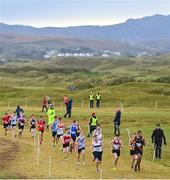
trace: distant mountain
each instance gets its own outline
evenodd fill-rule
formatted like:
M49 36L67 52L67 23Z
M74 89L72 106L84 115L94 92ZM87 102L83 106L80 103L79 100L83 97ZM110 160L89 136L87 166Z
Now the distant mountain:
M6 33L9 34L13 33L23 35L49 36L54 36L72 38L77 38L110 40L116 40L128 42L137 43L146 41L169 40L170 40L170 15L165 16L163 15L155 15L153 16L146 17L139 19L128 19L126 22L114 25L104 26L82 26L62 28L48 27L41 28L37 28L29 26L17 25L9 25L1 23L0 24L0 33L2 34Z
M77 56L78 54L82 56L83 55L88 54L108 56L116 55L130 56L157 55L170 52L170 15L165 16L163 15L153 15L155 16L146 17L139 19L128 19L126 22L115 25L103 26L84 26L61 28L51 27L37 28L29 26L17 25L8 25L0 22L0 60L5 57L14 58L43 59L41 58L57 55L73 55Z

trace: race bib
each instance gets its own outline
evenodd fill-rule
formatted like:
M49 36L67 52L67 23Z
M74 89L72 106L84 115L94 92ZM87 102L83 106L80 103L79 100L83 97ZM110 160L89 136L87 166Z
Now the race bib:
M137 147L141 147L143 145L140 143L136 143Z

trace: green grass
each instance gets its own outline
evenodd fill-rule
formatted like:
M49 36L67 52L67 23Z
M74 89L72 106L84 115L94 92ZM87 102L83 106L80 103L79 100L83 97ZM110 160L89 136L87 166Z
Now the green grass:
M40 115L40 102L45 95L50 95L54 101L56 111L58 116L63 116L65 110L63 105L61 106L63 94L73 98L73 116L71 120L64 120L65 125L69 125L72 120L79 120L86 135L87 133L87 126L91 113L95 111L102 126L104 137L104 153L102 166L103 174L103 178L129 178L133 179L154 178L170 178L169 170L170 164L170 147L169 143L170 135L169 121L170 113L170 85L165 77L170 76L169 54L158 57L128 58L103 58L99 59L95 58L64 58L52 59L49 61L31 61L27 60L23 61L11 61L6 64L0 66L0 117L9 110L11 112L15 111L16 104L24 108L26 117L29 118L33 112L38 116ZM36 166L36 148L26 125L22 139L12 139L10 134L6 137L19 144L20 149L15 160L9 162L8 167L8 172L4 170L0 170L0 178L18 178L22 177L33 178L48 178L48 168L49 156L52 156L52 178L91 178L89 179L99 178L99 174L95 173L95 165L92 161L92 154L90 150L91 139L87 138L86 159L86 163L85 167L81 166L77 169L76 162L76 153L71 154L67 162L63 160L63 154L58 147L53 149L52 144L51 133L46 130L45 135L44 142L41 148L40 166ZM146 139L146 148L145 146L142 166L142 171L138 173L133 172L130 168L130 157L129 157L127 128L129 128L131 133L138 130L142 130ZM121 131L121 136L124 146L121 152L121 155L117 171L112 172L113 162L113 156L110 149L110 142L113 137L113 125L112 121L114 114L114 110L117 105L123 108ZM166 134L168 145L163 148L162 160L153 163L152 158L153 150L150 137L153 129L157 123L160 123ZM100 92L102 96L101 108L92 110L88 108L88 95L91 91L95 93ZM67 87L74 85L79 89L75 91L68 91ZM2 126L0 129L0 137L4 137ZM85 107L81 107L83 102Z
M168 178L170 175L168 170L170 166L169 157L170 149L170 145L163 146L163 150L162 159L153 163L152 160L153 150L150 137L153 129L156 123L160 122L167 138L167 142L169 142L170 136L170 129L167 125L168 118L170 115L169 111L165 110L160 110L156 111L148 109L142 109L140 110L135 108L131 109L131 108L124 109L122 118L121 131L121 136L124 146L122 150L117 171L113 172L112 170L113 164L113 156L110 149L110 142L113 137L113 126L112 121L114 114L112 108L102 108L93 110L96 111L98 118L103 130L104 140L104 151L102 167L103 173L103 178L135 178L133 179L142 178ZM14 175L17 174L24 175L28 178L48 178L48 170L49 156L52 156L52 178L99 178L99 174L95 173L95 165L92 161L92 154L90 150L91 139L86 138L87 143L86 154L86 164L83 168L82 164L78 169L76 163L76 159L77 153L70 154L68 161L64 161L63 153L61 152L59 147L54 148L52 145L51 133L46 130L43 144L41 148L40 157L40 165L36 167L36 148L29 132L27 126L24 132L22 139L18 139L14 140L20 144L20 150L17 156L18 158L10 164L9 168L9 172ZM137 173L130 169L130 161L128 145L128 137L127 133L126 128L129 128L131 133L141 129L146 139L146 147L144 148L144 152L142 164L142 171ZM87 126L89 119L90 115L92 111L87 108L77 108L79 107L73 109L73 116L71 120L66 119L64 122L66 125L70 125L72 119L79 120L82 128L87 135ZM38 108L28 108L26 112L27 119L33 112L38 116L40 113ZM61 111L59 107L56 106L57 114L61 116L64 112L64 110ZM3 137L3 132L1 127L0 137ZM11 135L9 133L7 139L11 139ZM1 112L4 112L4 109L1 109ZM30 167L34 168L30 171Z

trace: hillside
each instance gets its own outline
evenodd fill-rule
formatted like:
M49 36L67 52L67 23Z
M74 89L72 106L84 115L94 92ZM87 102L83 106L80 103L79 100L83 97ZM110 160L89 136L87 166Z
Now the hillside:
M44 57L51 57L50 53L55 51L59 54L66 57L68 53L69 56L77 56L77 52L76 49L90 49L87 51L80 51L79 55L88 56L89 52L91 56L151 56L165 53L170 52L170 15L166 16L160 15L153 15L155 16L146 17L139 19L129 19L125 22L120 24L105 26L87 26L71 27L63 28L51 27L37 28L29 26L17 25L9 25L0 23L0 56L6 58L14 58L37 59L44 59Z
M60 97L56 94L67 93L71 94L75 97L78 97L80 93L82 97L76 103L80 104L82 99L87 99L87 95L90 89L96 89L103 93L107 92L105 98L109 100L109 94L114 90L119 102L122 93L122 99L128 99L126 106L130 106L134 103L140 106L153 106L156 100L160 101L161 106L165 107L169 106L170 89L169 85L170 81L170 66L169 55L165 55L160 57L140 58L68 58L58 58L47 61L14 60L0 65L0 74L1 94L2 104L6 104L6 97L10 100L12 104L15 104L15 98L22 101L27 97L26 96L30 97L33 104L36 102L32 99L41 98L48 89L50 93L57 98L57 102L61 102L61 95ZM129 93L132 91L140 94L140 98L133 94ZM69 91L70 87L76 90Z
M73 56L77 53L81 53L86 55L88 53L92 54L92 56L102 56L106 50L110 53L108 55L114 56L114 52L119 52L121 56L131 56L135 55L137 56L139 52L146 52L146 54L154 54L157 52L154 50L150 50L141 46L137 47L128 43L123 43L116 41L112 41L96 40L68 38L43 36L37 36L15 35L17 34L7 35L8 34L2 35L1 33L0 38L0 55L5 58L14 58L37 59L45 59L46 55L53 56L52 52L56 52L55 56L62 53L68 53L73 52L71 53L73 54L68 56Z
M0 127L0 144L2 148L0 150L0 178L18 178L29 179L33 178L37 179L46 178L81 179L85 178L92 179L109 179L113 178L122 179L141 179L152 178L167 179L170 175L169 171L170 163L170 147L169 143L170 135L169 121L170 111L170 55L152 57L128 58L127 57L101 58L90 57L86 58L75 58L71 57L65 58L60 57L50 59L47 61L16 59L9 60L0 64L0 82L1 86L0 91L0 116L2 117L5 112L13 112L18 104L22 107L27 120L29 120L31 114L35 114L37 120L41 114L47 122L46 112L41 113L41 101L44 96L48 95L52 98L57 116L62 117L65 112L65 107L62 100L63 95L66 94L73 99L72 119L62 119L67 128L73 120L79 120L80 125L85 135L89 132L87 126L92 112L96 112L104 137L104 145L103 160L101 168L102 174L96 173L91 150L91 138L86 138L86 149L85 160L86 164L82 166L82 158L79 167L77 164L77 153L73 151L69 156L67 161L64 160L64 156L59 143L54 148L52 142L51 131L45 129L43 143L40 147L40 155L37 159L38 149L38 135L34 140L31 136L28 123L25 124L22 138L13 138L10 131L5 138L3 126ZM129 152L127 128L133 133L141 129L146 140L140 172L135 172L131 169ZM123 144L117 170L113 172L113 155L111 152L110 143L113 138L113 118L115 114L114 110L116 106L120 106L122 113L121 127L120 127ZM153 161L153 146L151 142L151 134L157 123L161 124L167 139L167 146L162 146L162 159ZM94 93L100 92L102 96L101 107L97 108L89 109L88 93L92 91ZM49 173L50 160L51 155L51 173Z
M31 35L56 36L65 37L84 38L89 39L118 40L134 42L145 41L168 39L170 40L170 31L169 33L170 25L170 15L166 16L160 15L153 15L155 16L146 17L139 19L129 19L125 22L120 24L105 26L81 26L77 27L57 28L53 27L35 28L30 26L14 25L9 25L1 23L0 26L0 33L15 34L15 33L23 35Z

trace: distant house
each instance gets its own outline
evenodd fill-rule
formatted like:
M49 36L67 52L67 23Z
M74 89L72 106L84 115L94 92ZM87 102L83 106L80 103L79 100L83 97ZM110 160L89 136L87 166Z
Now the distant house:
M66 88L68 89L67 90L71 91L75 91L79 89L75 86L70 86Z
M146 55L146 52L138 52L137 57L141 57Z
M102 56L103 57L107 57L110 56L106 53L103 53Z
M120 51L116 51L112 53L114 54L113 55L117 56L121 56L121 52Z

